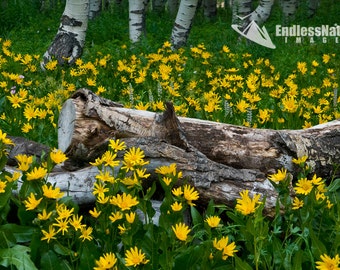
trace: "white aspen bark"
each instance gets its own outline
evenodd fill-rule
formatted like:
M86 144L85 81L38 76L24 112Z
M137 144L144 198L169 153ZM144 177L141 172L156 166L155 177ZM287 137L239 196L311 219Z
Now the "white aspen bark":
M129 37L132 43L138 42L145 31L145 17L147 2L144 0L129 0Z
M168 11L172 17L175 17L177 13L179 5L179 1L177 0L169 0L167 1L168 7Z
M171 38L171 42L174 48L176 49L181 47L185 45L191 29L192 23L196 10L198 4L198 0L181 0L179 8L177 14L174 26L172 31Z
M274 0L260 0L258 7L252 12L249 18L249 21L254 21L258 24L262 24L269 18L271 11L271 9L274 3Z
M89 0L67 0L66 4L65 9L61 18L61 22L57 33L52 43L48 49L43 56L43 60L42 67L49 61L54 57L60 65L66 64L73 64L77 58L81 56L83 49L85 41L86 33L88 24L89 6Z
M232 22L234 24L238 24L241 29L242 29L247 26L248 22L247 20L242 21L239 17L243 18L250 14L252 11L252 0L234 0L232 4L232 13L233 11Z
M204 16L211 19L217 16L217 0L203 0L203 2Z
M298 4L298 1L296 0L281 0L280 2L282 10L284 16L284 20L286 23L294 19Z
M102 0L90 0L89 3L89 18L90 20L95 18L100 12L102 7Z

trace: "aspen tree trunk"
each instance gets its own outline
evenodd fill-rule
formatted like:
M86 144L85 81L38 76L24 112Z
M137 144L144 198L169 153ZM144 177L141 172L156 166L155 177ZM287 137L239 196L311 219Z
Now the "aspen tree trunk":
M216 17L217 15L217 0L203 0L203 4L204 14L205 17L211 19Z
M57 60L60 65L67 64L73 64L76 59L80 57L83 51L88 23L89 7L89 0L67 0L63 14L61 18L61 22L57 33L52 43L47 50L43 56L43 60L42 67L49 61L53 58Z
M296 9L297 11L298 1L296 0L281 0L280 2L282 10L284 17L284 23L286 23L286 24L294 19L295 17Z
M147 1L145 0L129 0L129 37L132 43L138 42L143 34L145 34L145 20Z
M185 45L187 41L191 28L193 19L195 14L198 3L198 0L181 0L172 32L171 37L171 42L172 44L175 49L179 48Z
M90 20L96 18L94 17L98 16L101 11L102 7L102 0L90 0L89 5L89 18Z
M252 11L252 0L234 0L232 4L232 12L233 10L232 23L234 24L238 24L240 29L244 29L247 25L248 24L248 20L241 20L239 17L243 18L250 14Z
M274 0L260 0L258 7L252 12L249 18L249 21L254 21L258 24L260 25L264 23L269 17L271 13L271 9L274 3Z

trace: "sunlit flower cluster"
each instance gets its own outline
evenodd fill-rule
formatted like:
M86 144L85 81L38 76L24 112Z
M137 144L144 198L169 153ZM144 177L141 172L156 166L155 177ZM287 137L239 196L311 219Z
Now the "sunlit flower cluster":
M1 39L0 64L0 98L5 97L7 102L0 110L0 120L12 134L28 134L33 138L38 137L38 127L56 127L56 115L60 110L63 103L77 88L85 87L100 95L123 103L125 106L143 110L161 111L165 109L164 102L169 100L173 102L178 115L261 128L289 129L306 128L339 118L338 69L338 56L334 54L324 54L310 61L297 61L295 69L283 72L273 65L269 59L261 58L256 59L249 53L235 54L225 44L219 52L209 52L203 44L186 49L173 50L167 41L155 52L132 54L122 48L122 53L115 56L98 52L94 59L86 61L78 59L70 70L62 70L54 59L45 65L44 78L39 71L40 55L23 55L11 51L11 41ZM54 142L56 134L55 133L45 139ZM8 70L9 65L12 70Z
M21 219L24 217L25 229L34 228L35 236L41 240L41 248L49 247L49 250L40 250L47 256L60 256L71 269L77 269L83 262L96 269L142 268L157 264L157 268L166 265L170 267L181 262L187 256L194 253L198 261L193 263L207 269L214 269L218 266L228 266L235 267L235 263L247 265L253 260L241 254L249 252L260 258L268 255L273 247L267 239L276 239L277 244L282 233L281 226L291 234L292 238L303 237L298 226L286 225L294 219L301 220L301 227L310 225L313 230L316 222L310 222L309 215L314 215L314 211L324 211L334 207L329 196L326 182L315 174L309 177L308 157L300 157L292 161L303 171L294 185L295 196L291 199L289 185L293 178L284 167L268 177L280 193L279 201L284 209L291 214L286 216L279 212L277 218L268 222L263 215L265 199L247 189L242 191L234 209L215 204L211 201L202 214L197 210L194 202L199 199L199 192L192 186L186 183L185 177L174 163L160 166L154 170L158 177L158 183L163 189L164 197L160 207L160 215L157 221L153 220L154 210L150 200L156 192L156 183L145 189L146 179L152 175L147 169L149 163L145 158L145 152L139 148L126 146L124 140L109 140L109 148L91 164L97 167L99 173L94 178L92 193L95 199L95 205L84 215L79 213L78 208L57 185L53 185L46 180L54 165L64 162L67 158L63 152L54 148L39 165L35 157L22 154L16 157L18 171L11 173L0 171L0 200L9 199L8 195L20 185L15 201L18 205ZM317 269L337 269L339 265L339 255L333 252L335 258L325 253L313 261ZM6 161L8 148L14 143L1 131L0 136L1 160ZM268 231L270 222L275 223L282 219L282 224L278 226L274 225L273 231ZM276 252L286 252L281 246ZM4 211L1 217L6 216L6 209L1 206ZM314 220L319 220L319 214L315 214ZM305 211L294 211L303 207ZM259 264L260 261L254 261L255 266Z

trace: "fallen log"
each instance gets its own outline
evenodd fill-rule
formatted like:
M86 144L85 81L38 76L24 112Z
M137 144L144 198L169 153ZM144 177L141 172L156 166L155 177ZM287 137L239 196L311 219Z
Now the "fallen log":
M171 104L167 103L167 110L162 114L124 108L119 104L97 96L87 89L80 89L70 99L65 102L60 114L58 139L59 147L68 154L70 158L76 161L82 160L86 162L101 154L108 140L112 138L145 137L155 137L168 143L189 151L199 151L215 162L242 169L255 169L265 173L285 167L295 175L297 167L292 166L292 159L306 155L313 172L325 177L334 173L334 164L340 164L340 121L336 120L307 129L299 130L283 130L257 129L190 118L177 117Z
M162 114L125 108L121 105L109 100L97 96L87 89L80 89L68 100L64 104L59 117L59 123L58 136L59 148L65 151L70 160L64 166L69 170L77 170L92 161L106 150L109 139L121 138L129 145L139 147L145 152L146 159L151 160L147 171L152 172L156 167L176 163L184 176L190 180L200 192L203 200L213 199L218 202L233 205L235 200L243 189L248 189L254 193L259 193L267 197L266 211L271 212L275 204L277 194L267 178L268 174L284 167L293 175L297 175L297 166L293 166L291 159L307 155L309 165L318 176L326 177L334 174L334 164L340 164L340 121L334 121L303 130L280 130L256 129L189 118L176 117L172 104L168 102L166 111Z

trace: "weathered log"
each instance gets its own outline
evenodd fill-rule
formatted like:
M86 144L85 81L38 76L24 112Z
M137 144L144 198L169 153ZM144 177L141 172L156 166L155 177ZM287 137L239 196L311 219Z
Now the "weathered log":
M59 119L59 131L58 135L59 147L66 152L71 159L87 161L92 160L94 156L102 154L97 149L105 148L106 142L112 138L141 137L155 137L168 143L189 151L199 151L213 161L240 169L256 169L266 174L282 167L286 167L291 173L295 174L297 168L292 165L292 159L306 155L308 156L308 163L314 172L324 177L334 173L333 168L335 164L340 164L340 121L338 120L303 130L284 130L256 129L184 117L176 117L172 105L168 103L166 111L162 114L124 108L120 105L109 100L101 98L86 89L80 89L68 100L64 104Z
M199 191L203 200L213 199L218 202L233 205L240 192L244 189L248 189L254 193L259 193L267 197L266 211L271 212L275 204L277 194L267 178L268 174L283 167L287 168L292 175L297 175L297 166L292 166L292 159L305 155L309 156L308 163L314 172L323 177L333 174L334 164L340 164L340 121L334 121L305 130L280 130L256 129L189 118L176 117L173 106L168 102L166 111L162 114L124 108L119 104L97 96L87 89L80 89L68 100L64 104L59 117L59 147L66 152L71 161L65 167L73 170L85 165L106 150L108 141L113 138L123 138L126 143L131 146L137 146L144 150L146 158L151 161L147 171L152 172L156 167L176 163L185 176L194 184Z
M12 141L14 145L10 147L10 152L9 152L7 164L11 166L16 166L18 161L14 158L19 154L25 154L29 156L34 156L36 157L36 161L39 162L43 156L49 153L51 149L47 146L25 138L24 137L8 136Z
M211 199L218 203L224 203L230 206L234 205L235 199L239 197L239 192L245 189L249 190L253 193L258 193L267 197L265 210L268 215L272 215L275 207L277 195L272 185L263 173L257 170L241 169L236 169L226 165L215 162L209 159L203 154L198 151L187 151L155 137L124 138L127 147L138 146L144 151L146 159L151 162L147 166L147 172L151 174L150 178L144 183L147 187L149 183L158 179L155 173L155 169L160 166L166 166L176 162L179 171L182 171L184 180L188 180L196 187L200 194L200 203L205 204ZM64 192L73 198L78 204L86 204L95 202L92 193L92 188L95 181L95 176L98 172L97 167L87 167L74 171L70 171L58 170L49 174L48 181L56 185ZM7 171L13 171L12 167L7 167Z

